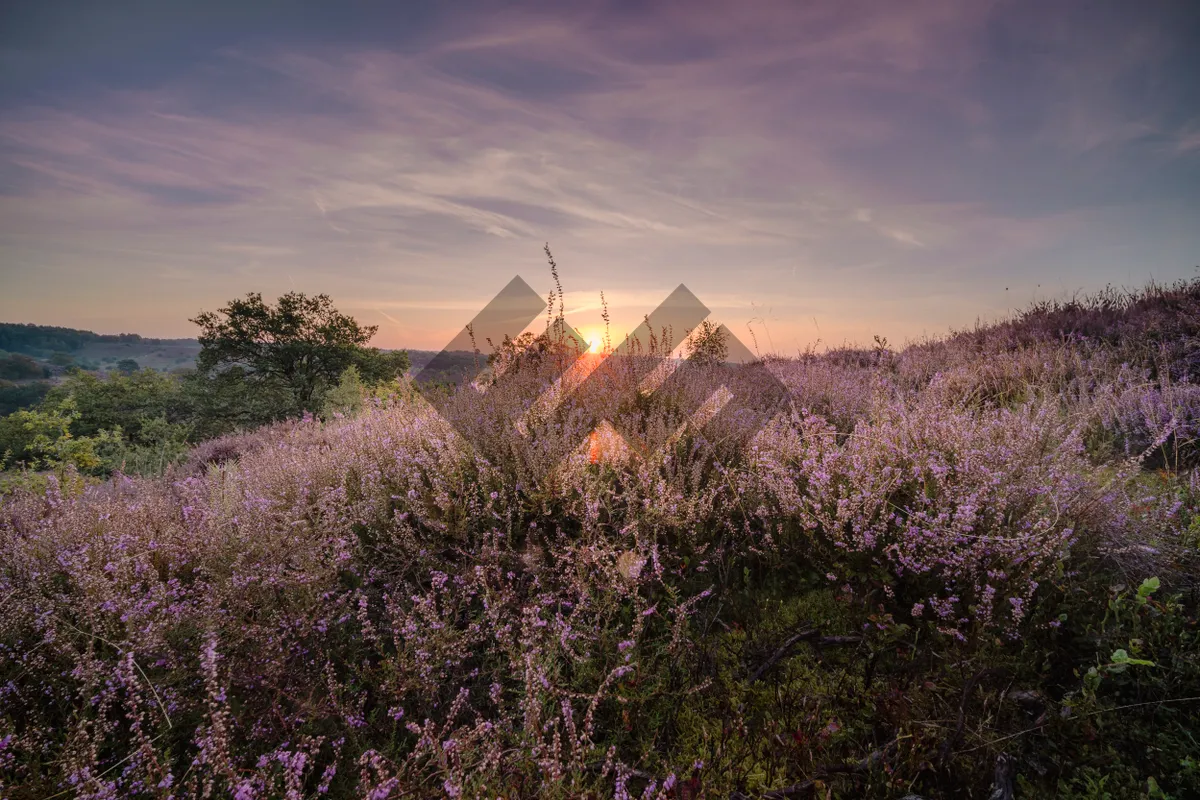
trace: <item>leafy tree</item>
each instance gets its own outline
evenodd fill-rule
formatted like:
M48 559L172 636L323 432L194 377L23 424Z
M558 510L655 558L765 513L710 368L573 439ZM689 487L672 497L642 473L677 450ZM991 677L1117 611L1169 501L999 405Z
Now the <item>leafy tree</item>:
M319 407L319 396L324 388L335 383L343 371L353 364L376 331L378 326L362 326L354 319L337 311L326 294L308 297L302 293L291 292L281 297L275 307L264 303L260 293L250 293L243 299L234 300L217 312L205 312L191 320L201 328L199 339L202 348L197 360L198 371L209 374L239 366L246 380L278 383L290 390L295 408L285 410L285 415L298 409L314 411Z
M95 436L102 430L121 428L134 445L157 443L161 436L143 436L143 427L151 420L160 420L175 426L172 439L182 440L187 438L189 410L181 392L179 381L146 368L128 375L115 374L104 377L77 370L49 392L43 404L43 409L52 409L64 405L68 400L79 413L70 426L72 434L78 437Z
M0 379L15 380L33 379L47 377L47 372L45 368L26 355L18 354L13 354L8 357L0 360Z
M139 443L124 441L119 448L113 448L105 466L118 469L127 474L156 475L161 473L170 465L186 459L188 449L187 435L189 430L187 426L169 423L164 417L140 419Z
M59 414L45 414L37 411L21 410L0 418L0 457L5 467L15 464L29 464L37 458L32 448L35 438L40 435L54 436L63 434L72 420Z
M79 413L70 399L51 409L22 410L0 419L0 462L6 467L13 463L35 469L49 469L60 470L70 465L81 472L91 474L104 474L111 471L113 453L119 451L122 443L120 428L99 431L92 437L74 437L69 427L79 419Z
M382 351L376 348L360 348L354 360L354 365L365 387L371 387L392 381L406 373L411 365L410 359L407 351Z
M361 409L366 392L366 388L361 379L359 371L353 364L345 370L340 377L338 384L326 393L324 405L324 416L328 418L335 414L352 415Z
M51 388L51 383L43 381L21 384L16 384L6 381L0 381L0 416L10 414L18 410L36 405L42 400Z
M69 353L59 351L52 353L49 359L50 363L56 366L60 366L64 367L69 366L74 363L74 357Z
M192 426L191 441L197 442L242 430L253 429L277 420L292 412L295 407L294 398L289 388L277 379L262 376L250 380L242 366L233 366L226 369L204 373L192 370L178 378L184 408Z
M106 378L78 370L51 391L38 407L16 412L0 419L0 456L4 456L4 464L39 469L60 469L69 465L84 474L106 475L117 469L127 473L157 474L186 455L191 422L182 420L186 411L178 380L146 370L127 376L114 375Z
M92 362L64 352L98 337L72 338L61 329L3 328L8 335L37 335L37 344L60 343L60 362L73 360L62 383L15 384L0 379L0 416L0 456L10 450L6 463L44 466L69 464L86 473L104 474L115 469L146 474L159 472L183 456L189 443L260 426L306 409L351 413L360 406L369 389L391 381L408 370L410 362L407 351L388 352L365 346L376 330L336 311L325 294L310 298L294 293L282 297L276 306L267 306L257 294L231 303L216 314L202 314L195 320L203 329L200 369L142 370L134 359L107 358L116 368L105 375L85 371ZM0 368L15 378L43 377L47 370L27 355L8 355L0 360Z

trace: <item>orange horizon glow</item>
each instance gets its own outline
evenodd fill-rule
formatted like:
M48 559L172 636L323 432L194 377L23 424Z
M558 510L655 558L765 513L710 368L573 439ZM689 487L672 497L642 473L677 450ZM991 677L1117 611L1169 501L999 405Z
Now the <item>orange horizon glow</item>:
M588 328L579 329L579 335L588 345L587 353L592 354L602 353L604 338L602 332Z

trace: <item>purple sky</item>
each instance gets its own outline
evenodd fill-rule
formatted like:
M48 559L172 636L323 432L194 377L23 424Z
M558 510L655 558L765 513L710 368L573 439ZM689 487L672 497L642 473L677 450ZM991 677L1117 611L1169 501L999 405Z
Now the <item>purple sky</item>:
M329 293L339 307L380 328L378 346L438 349L517 273L541 292L551 288L541 244L550 241L568 291L568 320L583 330L598 326L601 289L612 307L616 339L682 281L748 344L750 322L762 349L783 352L886 336L895 343L1001 316L1038 298L1194 276L1200 257L1200 17L1196 3L950 2L378 3L331 3L318 12L295 3L64 3L7 2L0 14L0 319L164 336L194 336L188 317L250 291Z

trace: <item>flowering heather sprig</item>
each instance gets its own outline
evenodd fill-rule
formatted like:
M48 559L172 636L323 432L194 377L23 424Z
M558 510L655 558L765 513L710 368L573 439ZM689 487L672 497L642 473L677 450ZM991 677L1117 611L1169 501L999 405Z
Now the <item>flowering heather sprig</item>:
M1086 477L1091 472L1078 437L1052 406L1028 405L1015 409L976 410L897 400L869 424L861 424L840 444L841 435L821 417L801 416L763 436L757 454L759 483L749 482L769 503L763 510L763 524L794 527L796 546L814 546L826 564L845 564L848 572L860 558L886 568L893 574L892 597L904 590L910 605L929 601L950 627L997 625L1014 634L1039 578L1068 553L1080 525L1102 526L1098 485Z

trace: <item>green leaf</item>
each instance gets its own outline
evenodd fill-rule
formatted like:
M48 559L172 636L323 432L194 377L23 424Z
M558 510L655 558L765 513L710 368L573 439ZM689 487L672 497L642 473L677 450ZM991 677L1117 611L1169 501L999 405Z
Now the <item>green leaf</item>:
M1143 659L1131 658L1125 649L1117 649L1113 653L1111 657L1110 671L1117 672L1122 671L1125 667L1130 665L1145 666L1155 666L1154 662Z

